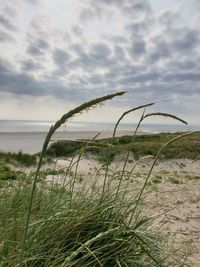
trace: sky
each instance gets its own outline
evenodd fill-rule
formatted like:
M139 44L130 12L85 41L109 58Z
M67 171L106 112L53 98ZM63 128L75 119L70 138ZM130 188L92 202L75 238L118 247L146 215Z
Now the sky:
M200 0L57 0L0 0L0 119L15 119L56 120L65 112L88 100L118 91L128 91L124 96L108 102L103 106L80 116L79 121L114 122L125 111L136 106L154 101L160 101L149 112L159 111L172 113L185 119L191 124L200 124ZM126 118L127 122L136 122L138 114L131 114ZM158 119L158 123L170 123L165 121ZM152 118L149 122L155 122Z

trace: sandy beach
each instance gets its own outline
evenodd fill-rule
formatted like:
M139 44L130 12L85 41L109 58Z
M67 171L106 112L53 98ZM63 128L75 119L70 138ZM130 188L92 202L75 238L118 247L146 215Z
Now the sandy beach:
M0 151L7 152L16 152L21 151L25 153L33 154L38 152L41 151L42 145L44 141L45 137L47 133L45 132L10 132L8 133L0 133ZM86 139L90 139L96 136L99 132L97 131L81 131L83 132L78 131L74 132L70 131L69 132L65 131L65 132L56 132L52 138L52 141L61 140L73 140ZM111 137L113 133L112 131L103 131L99 134L98 139ZM130 135L134 133L131 131L117 131L116 136Z

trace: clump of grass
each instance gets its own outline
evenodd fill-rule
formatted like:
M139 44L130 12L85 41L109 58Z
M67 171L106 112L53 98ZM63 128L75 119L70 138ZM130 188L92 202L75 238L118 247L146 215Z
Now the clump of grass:
M13 180L22 179L26 178L26 174L21 171L17 171L13 170L9 167L5 165L0 165L0 180Z
M76 152L82 148L83 144L84 143L80 142L76 141L77 142L71 141L58 141L56 142L51 144L47 151L47 155L49 155L55 157L68 157L73 156Z
M162 181L163 177L160 175L155 175L155 176L152 180L153 183L162 183Z
M74 198L70 204L70 196L67 190L60 187L45 190L44 184L42 189L36 189L35 194L35 200L32 209L32 217L29 230L29 244L26 251L26 256L23 261L23 265L32 266L118 266L119 262L122 266L144 266L150 264L157 267L165 259L161 252L161 240L159 234L154 234L150 227L149 220L142 217L129 226L125 224L130 211L126 211L122 212L121 207L122 203L117 201L113 210L114 193L112 196L108 191L105 192L103 201L100 201L98 193L89 198L85 192L81 192ZM22 242L22 237L23 222L25 218L24 209L27 209L27 202L29 198L29 192L30 188L23 186L16 192L12 190L1 196L1 203L6 203L7 211L1 206L1 225L4 224L9 230L3 234L2 238L1 257L1 266L17 266L18 260L20 253L20 242ZM14 207L15 213L12 212Z
M162 251L162 247L164 240L161 236L158 231L151 227L151 220L147 218L137 218L129 227L126 223L130 211L121 208L123 202L125 209L128 205L134 207L135 199L122 202L121 196L123 192L120 193L113 210L114 193L113 195L107 190L104 195L104 200L100 202L99 195L94 193L91 198L84 192L80 192L73 200L69 208L69 203L70 196L66 189L59 187L55 187L50 190L44 184L42 189L38 188L35 192L35 200L33 204L32 215L29 234L30 242L26 253L26 257L23 262L24 266L120 266L161 266L170 266L171 260L165 258L167 253ZM6 195L0 195L5 200L2 202L7 204L7 211L2 204L0 214L4 224L9 230L3 234L2 239L1 262L2 266L17 266L18 259L20 251L20 243L22 239L22 235L23 223L25 215L23 211L27 208L27 202L29 198L30 187L22 184L18 191L14 190L6 192Z
M0 152L0 158L1 162L9 163L14 164L19 164L23 166L29 167L35 165L36 165L37 161L37 156L35 155L31 155L24 153L23 154L20 150L18 153L6 153Z
M176 176L169 176L169 181L174 184L182 184L183 182L181 178Z
M93 150L93 152L94 154L100 162L104 165L109 165L111 164L118 153L120 151L119 148L111 147L107 147L109 148L100 148L94 152Z

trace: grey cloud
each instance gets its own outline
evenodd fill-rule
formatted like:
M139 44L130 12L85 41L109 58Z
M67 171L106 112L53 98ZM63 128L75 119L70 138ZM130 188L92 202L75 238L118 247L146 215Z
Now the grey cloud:
M14 5L8 6L10 5L7 5L2 9L2 13L8 17L10 18L8 19L16 19L18 17L18 13L15 5L15 8ZM8 4L8 0L7 3Z
M88 48L88 53L81 45L77 43L78 44L73 44L71 47L72 50L76 52L76 59L71 62L70 61L70 66L74 68L81 68L85 70L90 71L96 68L97 67L103 67L107 68L113 64L114 63L112 58L111 57L111 51L109 47L104 43L97 43Z
M4 61L1 61L0 70L0 85L1 91L6 92L23 95L23 94L32 95L36 95L41 94L41 96L44 92L44 88L42 88L42 84L37 82L30 76L24 73L19 73L14 70L11 65Z
M179 14L175 13L170 10L164 10L160 15L158 20L160 25L161 25L168 28L169 27L173 27L179 24L180 22L180 18Z
M85 54L85 52L83 46L79 43L75 43L73 44L72 44L70 48L74 51L79 55Z
M83 32L82 29L78 26L73 26L72 29L72 31L75 35L80 36L84 33Z
M7 17L1 14L0 17L0 21L1 25L5 27L6 29L11 30L12 30L12 31L16 29L16 27L14 26L12 21Z
M43 53L43 51L36 46L34 45L30 45L27 50L27 53L31 54L33 56L41 56Z
M149 4L148 1L142 0L137 0L131 5L132 11L133 9L135 13L136 12L146 10L150 11L151 9Z
M95 16L95 13L93 9L91 8L82 8L80 12L79 17L80 21L83 22L90 20Z
M70 56L69 53L61 49L57 49L53 51L53 58L54 62L59 68L63 68L68 62L70 60Z
M37 5L41 5L43 1L44 0L24 0L25 2L29 2L30 4Z
M0 30L0 42L4 43L5 42L14 42L15 40L11 35L5 32Z
M12 67L11 64L7 61L3 59L1 59L0 62L0 73L3 77L4 74L5 76L8 71L9 73L10 68L12 71Z
M106 10L101 7L107 8L111 7L115 7L120 8L121 11L125 13L123 14L130 14L137 13L150 12L151 10L150 4L149 4L148 0L107 0L90 0L90 5L93 6L96 11L100 11L100 8L102 8L102 10Z
M125 44L129 43L129 42L128 38L127 38L123 36L111 35L112 36L108 35L110 36L105 36L106 40L110 41L117 44Z
M103 43L98 43L100 44L96 44L92 46L92 54L91 52L92 57L98 60L102 60L108 58L110 54L110 50L107 45Z
M199 0L191 0L190 3L190 7L194 12L195 13L199 13L200 11L200 4Z
M51 27L51 20L47 16L36 13L33 17L29 25L29 30L27 34L29 38L30 38L34 40L42 38L43 39L45 38L46 42L49 39L52 28Z
M194 69L195 71L195 68L200 70L200 58L199 60L197 56L196 60L192 60L185 58L187 59L180 59L179 61L175 61L171 60L168 65L169 68L172 69L176 68L178 70L183 70L187 71L188 69L188 71Z
M29 72L33 71L37 71L41 69L42 69L42 67L40 63L36 62L32 61L34 60L28 59L27 60L23 60L21 63L21 69L24 71Z
M44 40L40 38L41 39L38 39L36 43L38 48L44 50L44 49L48 49L49 48L49 44Z
M152 72L143 73L136 75L135 75L128 77L120 79L119 82L124 85L128 85L136 83L142 83L152 81L158 81L161 77L160 73L157 71L150 71Z
M42 80L35 79L34 77L24 72L16 72L13 68L7 61L1 60L0 63L0 91L14 94L20 96L24 95L29 96L40 96L51 95L58 98L62 99L66 99L66 98L70 101L75 101L79 100L80 101L84 101L87 94L85 94L85 90L83 90L82 86L79 82L69 84L65 86L61 83L56 78L52 76Z
M75 52L76 54L76 59L71 62L70 65L74 68L78 68L80 67L86 70L86 69L90 69L93 68L93 63L94 63L91 58L89 54L88 54L80 43L76 43L72 45L71 46L71 50Z
M169 81L174 81L172 80L184 82L185 81L190 81L199 82L200 80L200 76L198 71L198 73L190 72L185 72L181 73L170 73L165 75L164 80Z
M199 47L200 34L198 30L196 30L188 28L174 27L176 28L171 28L170 30L164 31L163 35L157 36L152 40L150 40L150 42L153 47L149 52L148 55L149 61L150 63L154 63L160 60L174 61L174 57L178 57L177 59L177 63L181 61L182 57L184 57L188 58L193 57L193 61L195 61L195 57L196 58L194 53L195 49Z
M115 46L115 56L120 59L124 59L125 55L123 48L119 46Z
M88 80L89 82L95 85L98 84L96 85L100 84L99 85L101 84L102 85L104 81L103 77L101 76L103 75L98 75L97 74L90 76L90 78Z
M108 72L109 73L104 74L104 78L107 82L112 81L118 78L118 74L117 71L116 71L113 69Z
M87 71L90 71L95 68L94 64L95 64L87 54L81 54L79 57L71 62L70 66L74 69L80 68L86 71L87 74Z
M44 54L49 48L49 44L44 40L40 38L36 40L35 40L29 45L27 49L27 53L31 54L33 56L39 56L44 55Z
M145 20L141 20L143 21L135 22L131 23L126 25L125 29L129 32L130 32L132 37L137 36L135 37L143 36L147 34L150 26L150 23L146 23L148 22Z
M112 8L105 4L105 2L101 1L95 1L91 0L90 2L89 0L89 5L86 6L86 5L81 9L79 15L79 19L80 21L85 23L90 22L95 18L97 18L108 17L111 13L112 15L113 10Z
M135 41L132 45L131 50L130 48L130 52L133 57L138 56L140 56L146 53L146 45L145 41L141 40L137 40L139 41Z
M125 61L125 63L120 66L118 65L116 65L111 69L109 73L112 75L115 75L115 77L122 78L128 78L141 73L145 73L147 68L146 66L142 65L134 65Z
M184 52L193 50L199 43L199 40L200 32L196 30L193 30L183 28L176 30L175 29L172 33L174 36L175 37L172 43L172 47L177 51L179 51Z
M143 15L145 16L150 14L152 10L151 11L151 7L148 1L146 0L137 0L133 1L127 1L123 8L123 10L124 14L135 15L133 16L139 15Z
M169 44L164 40L158 37L153 40L154 48L149 54L149 57L150 63L154 63L159 60L162 59L170 59L170 55L172 55L172 50Z
M91 5L92 4L105 5L115 5L119 6L120 4L120 6L125 2L127 2L127 0L90 0Z

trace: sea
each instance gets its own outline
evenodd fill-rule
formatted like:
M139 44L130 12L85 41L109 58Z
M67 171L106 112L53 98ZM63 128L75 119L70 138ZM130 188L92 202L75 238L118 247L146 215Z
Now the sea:
M51 126L56 122L54 121L50 121L16 120L0 120L0 133L13 133L24 132L22 133L31 132L47 132ZM64 131L70 132L97 131L113 131L115 123L85 122L68 122L62 126L57 130L60 132L66 132ZM192 125L170 124L147 124L143 123L140 127L139 131L150 133L169 132L176 132L193 131L200 130L200 125ZM134 130L137 125L133 123L129 124L130 123L121 123L118 127L119 130Z

